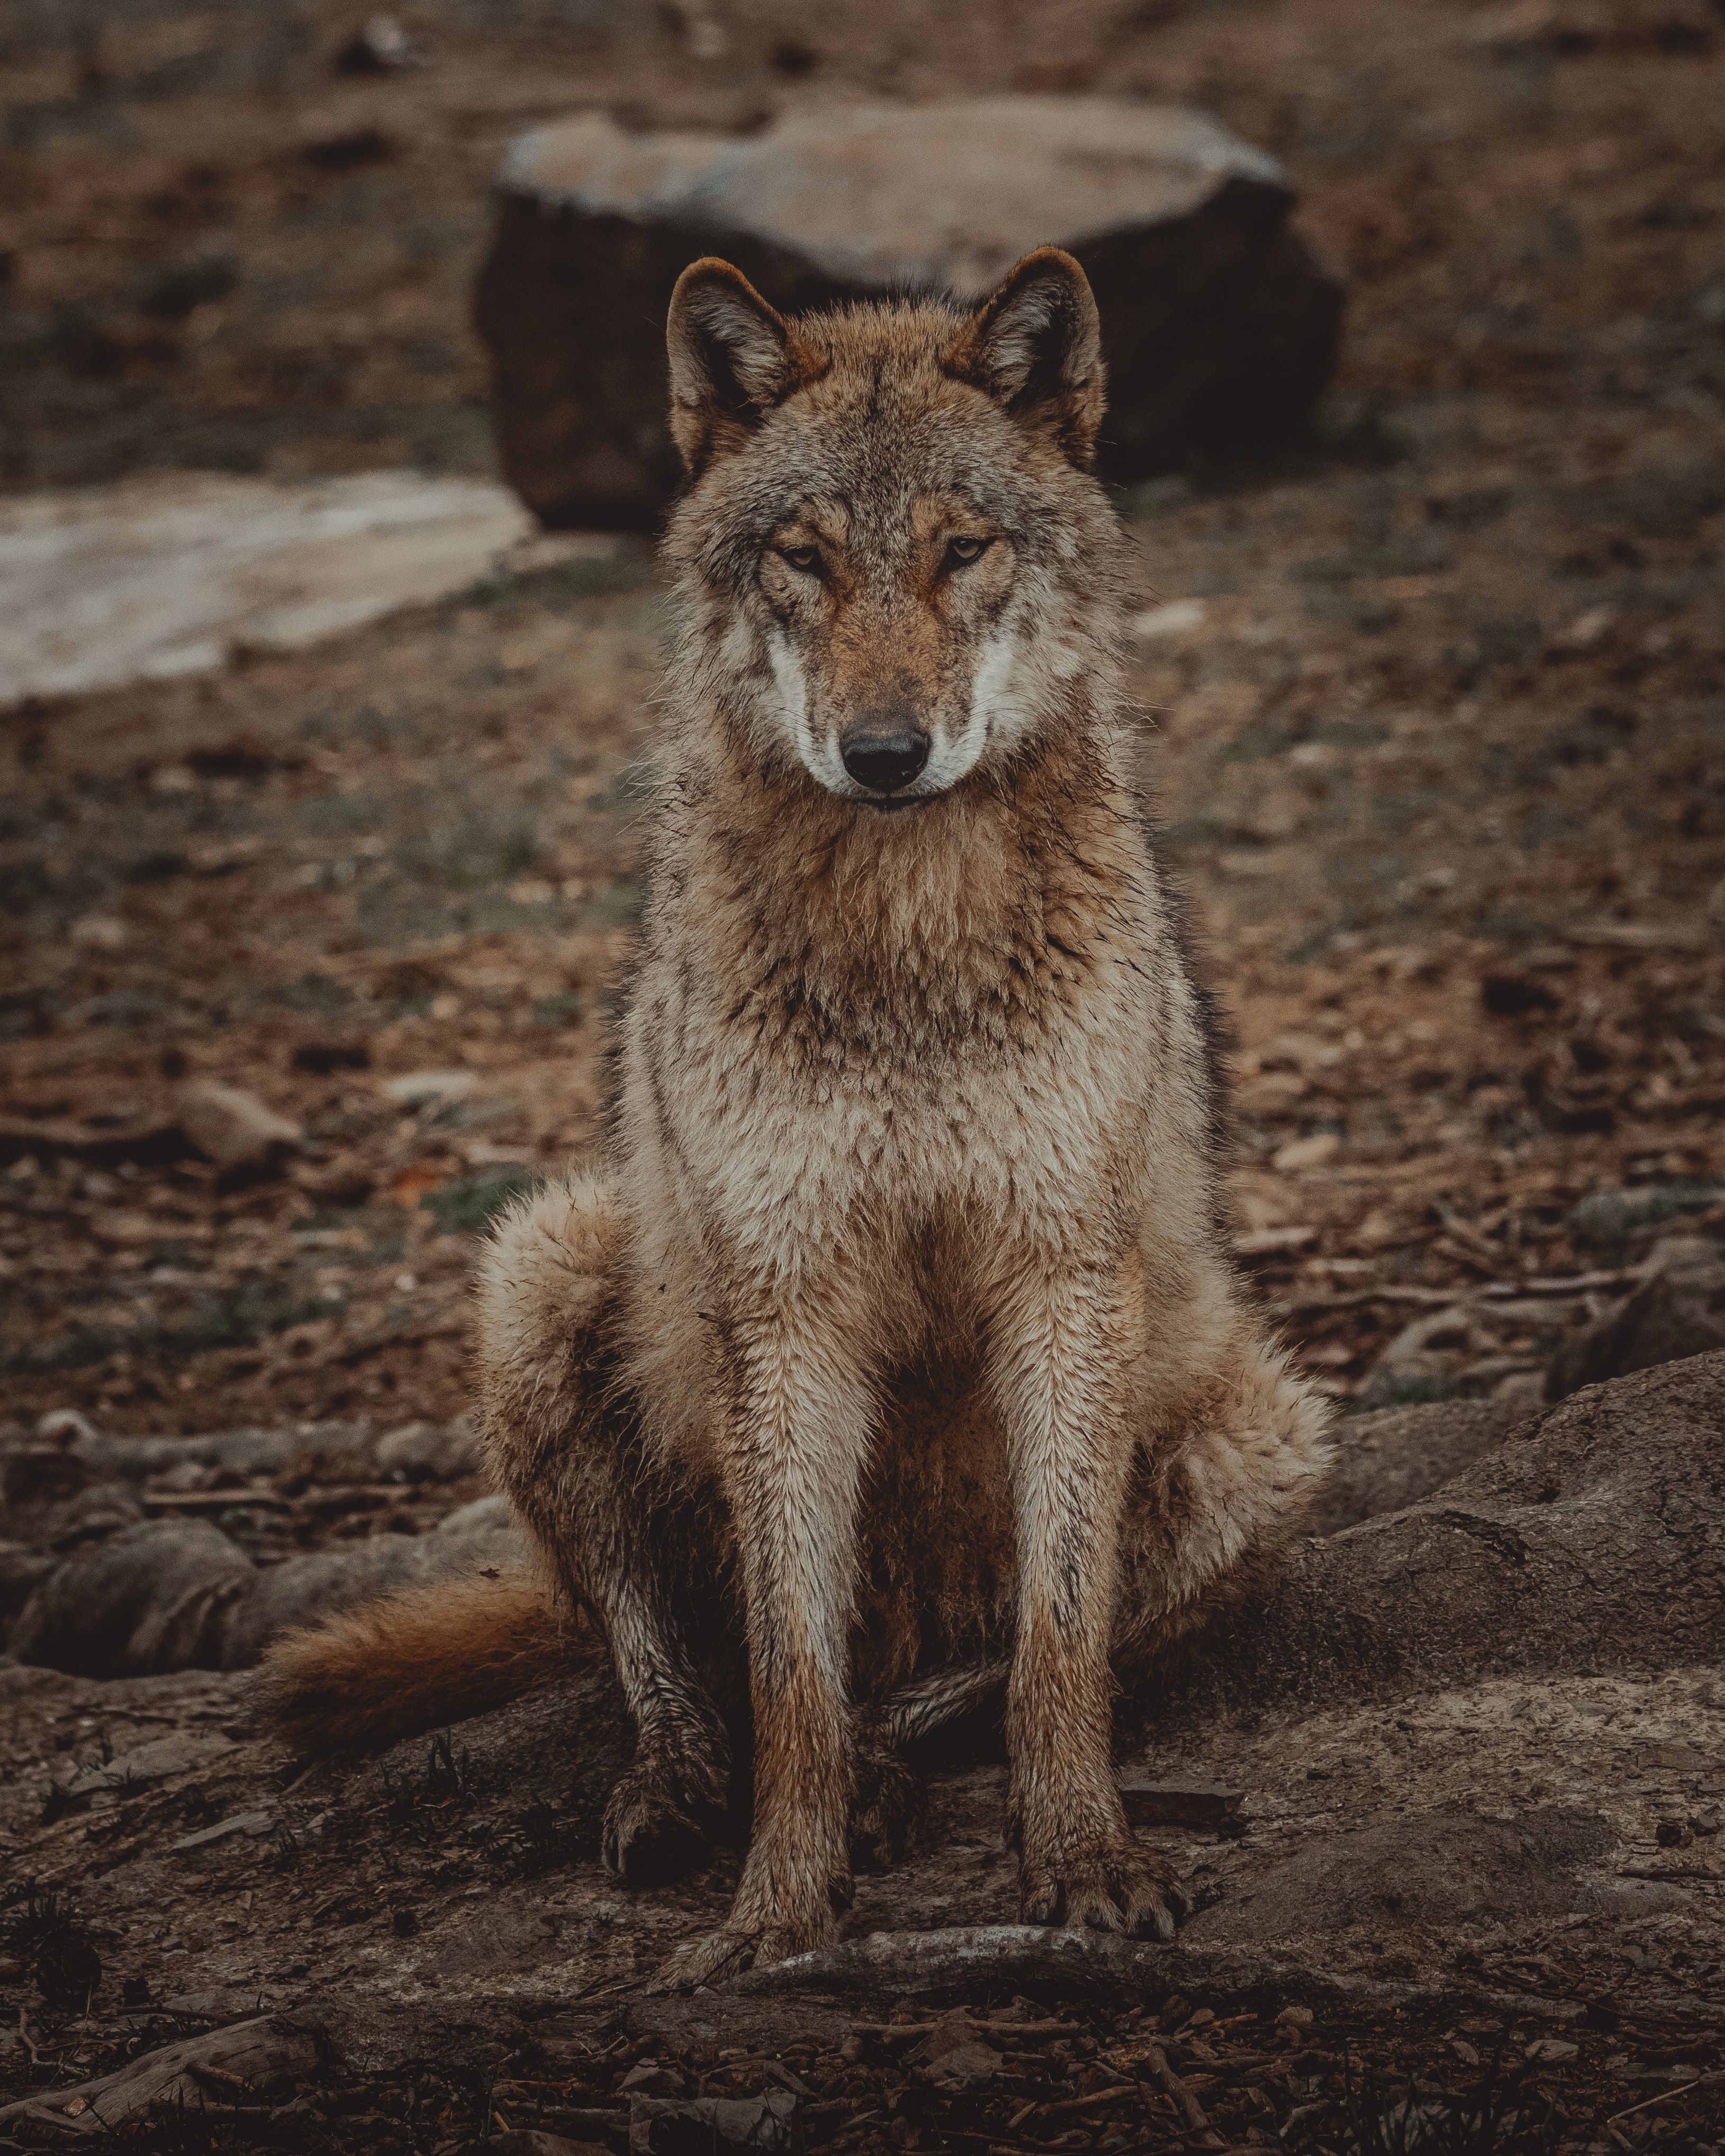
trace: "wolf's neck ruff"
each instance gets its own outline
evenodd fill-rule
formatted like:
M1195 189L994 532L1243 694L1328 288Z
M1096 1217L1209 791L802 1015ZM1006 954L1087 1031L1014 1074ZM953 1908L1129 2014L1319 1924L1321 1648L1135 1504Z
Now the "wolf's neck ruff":
M1143 893L1151 876L1142 823L1113 767L1113 744L1082 718L1037 742L1002 773L970 782L911 814L888 818L829 794L795 769L761 770L728 730L713 757L675 790L678 803L661 836L679 947L734 998L739 1024L816 1025L829 1034L865 1031L873 1044L898 1028L928 1050L930 1029L948 1054L967 1038L989 1053L1029 1029L1054 1024L1098 965L1120 952L1122 891Z

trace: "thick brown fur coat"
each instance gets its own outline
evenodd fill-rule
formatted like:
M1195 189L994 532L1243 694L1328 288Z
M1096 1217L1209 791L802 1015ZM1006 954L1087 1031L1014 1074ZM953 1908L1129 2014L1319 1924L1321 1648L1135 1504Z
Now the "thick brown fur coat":
M687 1857L730 1788L729 1710L745 1676L753 1733L753 1837L732 1918L672 1969L687 1983L819 1944L848 1896L853 1840L891 1847L910 1801L896 1742L1005 1681L1011 1814L1027 1917L1171 1935L1178 1901L1168 1866L1130 1835L1110 1763L1111 1685L1250 1579L1294 1531L1327 1456L1322 1407L1266 1337L1226 1255L1217 1194L1219 1106L1209 1021L1129 778L1137 733L1117 672L1123 535L1088 465L1103 401L1094 303L1076 263L1043 249L973 313L927 302L783 321L724 264L685 272L671 310L673 418L692 480L668 534L680 614L647 916L621 1017L611 1136L603 1165L524 1200L499 1226L481 1265L480 1375L491 1460L544 1563L544 1662L559 1654L556 1610L589 1612L608 1645L640 1734L637 1759L610 1800L606 1855L629 1877ZM277 1649L268 1680L290 1725L347 1736L476 1704L470 1661L506 1689L534 1667L520 1584L497 1584L495 1625L471 1599L359 1614Z

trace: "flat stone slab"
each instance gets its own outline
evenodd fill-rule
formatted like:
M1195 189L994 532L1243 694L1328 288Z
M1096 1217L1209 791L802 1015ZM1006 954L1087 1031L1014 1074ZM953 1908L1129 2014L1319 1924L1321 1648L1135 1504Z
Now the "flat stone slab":
M630 135L599 113L531 131L512 145L501 174L495 241L478 285L475 320L493 354L495 408L504 474L550 525L651 523L678 482L678 462L665 424L664 315L677 274L706 252L732 259L774 305L790 311L916 286L979 297L1020 254L1049 241L1068 247L1086 265L1101 309L1111 398L1100 452L1105 475L1129 482L1181 462L1196 449L1224 454L1270 447L1297 430L1332 367L1343 300L1339 282L1286 226L1294 192L1278 163L1199 112L1101 99L1010 97L791 114L744 140L689 132Z
M28 695L66 695L218 668L239 649L280 649L306 646L404 606L432 602L478 582L531 536L532 525L508 490L488 482L389 471L296 484L211 475L165 474L104 487L0 501L0 708Z

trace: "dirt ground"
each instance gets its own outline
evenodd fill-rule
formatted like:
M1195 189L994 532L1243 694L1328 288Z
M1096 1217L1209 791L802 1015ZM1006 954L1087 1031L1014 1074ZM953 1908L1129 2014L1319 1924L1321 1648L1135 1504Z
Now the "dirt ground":
M1353 281L1344 370L1310 454L1276 471L1173 474L1131 499L1146 605L1192 602L1140 643L1153 783L1240 1040L1239 1210L1253 1263L1308 1362L1343 1394L1389 1399L1485 1389L1533 1370L1662 1225L1718 1224L1725 1089L1725 730L1718 551L1725 527L1725 66L1718 41L1622 8L1613 36L1490 40L1492 19L1466 8L1362 12L1334 1L1136 17L1043 8L990 46L988 80L1040 81L1057 46L1072 80L1201 100L1287 159L1305 193L1301 222ZM20 944L3 998L8 1395L17 1415L73 1404L140 1430L341 1414L449 1414L460 1404L467 1238L502 1189L592 1142L605 984L636 905L634 818L649 779L659 622L649 558L629 545L614 558L490 586L300 657L8 713L3 877ZM744 100L970 79L901 14L833 15L794 90L752 16L712 62L664 30L425 15L422 65L383 78L332 72L347 18L136 11L69 45L49 13L10 36L11 310L18 484L110 474L141 456L209 458L187 424L242 428L271 470L328 465L434 325L449 348L436 407L484 418L461 297L484 236L485 176L527 115L601 95L646 119L734 117ZM123 1157L184 1072L243 1086L305 1127L307 1146L280 1177L234 1189L202 1163ZM234 263L232 291L136 340L126 310L177 262ZM110 372L28 345L71 309L109 326ZM305 148L364 126L388 145L362 173L336 174ZM456 1069L463 1084L407 1106L382 1093L389 1078ZM341 456L403 457L413 430L348 444ZM283 387L306 346L320 354L316 387ZM439 216L445 250L428 263L412 235ZM1486 1292L1582 1276L1574 1293Z
M1166 834L1237 1029L1240 1246L1304 1361L1349 1405L1536 1389L1558 1341L1619 1297L1661 1236L1725 1231L1725 19L1685 2L1387 8L1344 0L806 9L454 0L403 13L410 64L352 72L357 7L13 4L0 32L0 483L16 490L101 480L154 465L297 474L396 465L488 471L484 368L465 314L501 148L520 126L595 102L639 123L747 127L790 100L1014 86L1195 100L1286 160L1302 195L1299 222L1351 280L1343 369L1306 449L1276 468L1171 473L1127 500L1142 580L1137 677ZM626 541L609 557L499 581L316 649L200 677L5 710L0 852L9 957L0 993L0 1417L74 1407L120 1432L451 1416L461 1409L471 1238L506 1194L594 1142L607 988L635 911L662 622L649 552ZM421 1532L470 1486L386 1491L291 1517L237 1489L219 1517L264 1560L333 1533ZM174 1142L178 1088L203 1077L249 1089L304 1132L265 1173L226 1174ZM1242 2023L1229 2041L1281 2056L1309 2041L1319 2084L1360 2043L1393 2075L1466 2061L1454 2015L1413 2029L1343 2016L1313 2038ZM478 2064L469 2092L425 2069L429 2128L343 2126L342 2148L451 2148L515 2115ZM644 2040L614 2032L556 2066L567 2088L610 2088ZM1595 2145L1697 2147L1701 2114L1651 2107ZM896 2038L791 2064L860 2097ZM1228 2128L1244 2143L1312 2099L1292 2083ZM339 2115L418 2118L408 2074ZM1061 2066L1142 2034L1086 2018ZM1005 2112L950 2132L951 2146L1017 2146ZM1643 2031L1635 2057L1670 2065L1693 2036ZM921 2113L881 2098L899 2146L920 2147ZM1064 2146L1111 2145L1076 2108ZM1604 2118L1597 2075L1568 2110ZM68 1697L66 1745L95 1744Z

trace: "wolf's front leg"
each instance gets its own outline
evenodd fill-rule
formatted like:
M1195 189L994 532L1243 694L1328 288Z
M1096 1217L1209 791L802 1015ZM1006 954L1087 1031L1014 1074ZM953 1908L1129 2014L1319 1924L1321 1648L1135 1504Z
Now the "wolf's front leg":
M1111 1762L1111 1643L1120 1525L1133 1446L1126 1378L1142 1329L1142 1282L1136 1252L1113 1266L1050 1265L1029 1252L1002 1286L988 1324L988 1374L1004 1419L1015 1516L1018 1583L1017 1638L1007 1700L1012 1825L1019 1848L1021 1908L1028 1921L1173 1938L1179 1900L1171 1866L1136 1842L1126 1819Z
M733 1908L722 1930L680 1948L661 1971L660 1981L684 1989L812 1948L833 1936L835 1908L848 1907L852 1889L846 1825L850 1789L847 1661L854 1593L858 1483L872 1413L866 1377L845 1343L838 1296L779 1305L732 1325L730 1345L735 1389L723 1465L746 1597L754 1731L754 1806L752 1840Z

